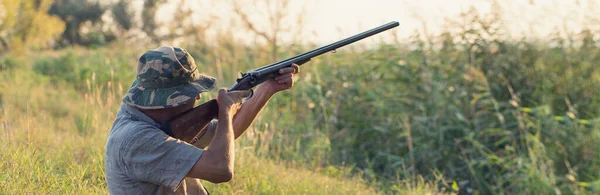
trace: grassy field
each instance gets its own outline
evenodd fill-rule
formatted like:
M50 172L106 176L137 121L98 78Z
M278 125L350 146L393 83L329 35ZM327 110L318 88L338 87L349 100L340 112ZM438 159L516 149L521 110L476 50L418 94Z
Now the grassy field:
M108 194L104 178L103 159L105 142L119 105L124 91L131 82L135 59L140 51L115 52L110 50L123 48L123 45L114 47L95 50L79 49L45 53L34 57L8 57L2 59L1 84L1 109L0 120L2 127L0 145L0 170L0 193L5 194ZM205 182L211 193L220 194L377 194L376 186L370 184L353 172L352 167L334 166L307 166L296 162L279 159L266 158L259 153L268 153L270 143L257 141L257 136L266 136L257 128L253 128L237 141L236 160L236 177L229 183L217 185ZM395 191L408 193L437 192L436 188L421 180L419 184L401 183L402 187ZM263 126L267 122L257 122L254 126Z
M52 83L51 78L38 75L29 70L18 70L2 72L2 133L0 161L0 167L3 171L0 175L0 187L2 193L13 194L31 193L40 194L107 194L104 180L103 155L106 137L118 108L122 88L115 87L114 83L95 84L91 79L88 88L77 91L69 84ZM334 194L347 193L372 194L376 191L359 178L348 178L346 170L336 170L337 175L328 176L318 170L313 170L265 159L255 157L251 151L255 146L248 144L242 144L237 147L236 177L231 183L219 185L208 185L209 189L216 194L231 193L285 193ZM86 93L77 94L82 90ZM107 89L100 89L103 85Z
M371 46L357 44L320 57L303 66L294 89L276 96L249 131L237 143L236 177L232 183L206 186L218 193L298 194L430 194L443 193L481 194L600 194L600 55L598 32L585 29L572 37L554 36L544 41L505 39L496 20L467 14L447 32L439 35L414 34L409 43L390 43ZM134 78L135 61L144 50L158 46L131 47L120 43L94 49L76 48L27 54L7 54L0 59L0 81L2 140L0 187L6 193L43 191L50 194L75 193L106 193L102 169L102 159L104 142L123 93ZM270 45L249 46L237 44L234 39L223 37L215 40L214 45L198 43L183 45L194 56L201 72L218 77L218 87L230 87L240 72L306 51L315 45L292 45L273 51ZM214 98L214 91L206 94L205 99Z

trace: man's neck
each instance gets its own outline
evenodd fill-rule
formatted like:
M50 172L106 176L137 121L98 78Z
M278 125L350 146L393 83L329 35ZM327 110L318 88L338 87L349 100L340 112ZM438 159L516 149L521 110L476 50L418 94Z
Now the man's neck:
M141 111L152 119L159 124L162 124L169 121L173 118L176 117L171 113L164 113L150 112L146 110L139 110Z

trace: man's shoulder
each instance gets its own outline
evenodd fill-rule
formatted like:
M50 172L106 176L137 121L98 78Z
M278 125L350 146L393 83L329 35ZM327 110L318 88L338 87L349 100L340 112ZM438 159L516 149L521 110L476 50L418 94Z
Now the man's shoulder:
M125 138L132 137L136 134L145 133L150 133L156 130L160 131L160 129L147 122L135 120L133 120L130 118L122 118L116 120L114 125L109 134L109 139L112 138L118 138L122 139Z
M159 186L163 186L170 190L175 190L189 171L195 164L203 153L203 151L191 145L173 138L169 136L161 130L156 123L152 123L133 115L123 115L116 120L109 136L106 150L105 161L107 183L109 183L109 188L117 188L128 182L127 186L138 186L139 189L146 188L146 191L151 191L155 192ZM146 187L139 187L141 185Z
M128 146L134 145L138 142L143 140L144 137L151 137L159 135L165 133L153 124L143 120L136 120L136 118L122 112L120 112L117 116L111 129L108 138L106 147L107 152L111 151L127 149L131 147Z

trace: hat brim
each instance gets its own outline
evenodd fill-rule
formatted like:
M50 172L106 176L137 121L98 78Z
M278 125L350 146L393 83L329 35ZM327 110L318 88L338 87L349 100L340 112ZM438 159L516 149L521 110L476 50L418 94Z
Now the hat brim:
M137 78L133 83L123 99L123 102L131 106L143 109L160 109L178 106L184 104L193 99L200 93L212 90L216 84L216 79L212 77L201 74L199 79L191 82L174 87L166 88L146 88L139 85Z

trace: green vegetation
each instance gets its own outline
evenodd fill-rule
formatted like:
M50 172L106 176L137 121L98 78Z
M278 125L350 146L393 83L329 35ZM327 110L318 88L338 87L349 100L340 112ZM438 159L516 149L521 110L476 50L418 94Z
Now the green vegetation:
M382 43L367 47L359 43L313 60L302 67L298 82L293 90L279 94L272 100L252 127L237 143L236 176L231 183L215 185L206 183L210 191L215 193L284 194L433 194L442 193L483 194L600 194L600 47L599 32L586 29L569 37L556 35L545 41L528 39L514 40L505 38L499 19L493 16L481 15L472 10L463 14L441 35L415 34L408 43ZM103 155L105 141L123 94L134 78L135 61L142 52L158 44L134 45L118 41L95 49L72 47L33 54L5 53L0 59L0 170L0 188L2 193L83 194L106 193L103 170ZM299 45L287 46L277 41L251 46L240 44L229 34L223 34L210 43L185 36L183 47L193 54L201 72L218 77L218 87L230 87L240 71L249 70L308 50L315 45ZM214 90L203 97L205 101L216 96ZM149 4L147 10L151 16L156 5ZM265 39L276 40L276 36L265 35ZM112 11L123 14L127 9Z
M0 0L0 54L9 50L17 52L22 52L29 48L39 49L40 48L47 48L47 42L60 34L65 25L60 19L47 13L52 3L52 0L40 0L36 1L22 0Z

